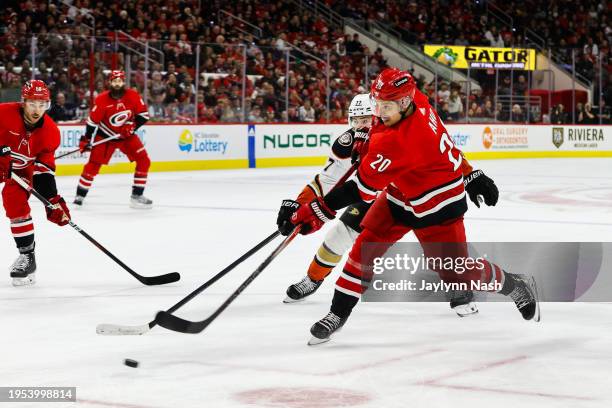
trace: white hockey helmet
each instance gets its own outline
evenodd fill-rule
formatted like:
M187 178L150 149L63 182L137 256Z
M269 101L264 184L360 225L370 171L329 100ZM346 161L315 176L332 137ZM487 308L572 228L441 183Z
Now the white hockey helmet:
M370 99L370 93L365 93L363 94L359 94L353 97L353 98L348 109L348 125L354 128L363 127L361 126L356 126L357 122L352 120L355 117L373 116L373 112Z

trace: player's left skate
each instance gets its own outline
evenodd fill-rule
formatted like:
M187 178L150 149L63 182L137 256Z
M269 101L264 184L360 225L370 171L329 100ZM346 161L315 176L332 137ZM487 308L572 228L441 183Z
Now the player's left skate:
M85 198L84 196L76 195L74 200L73 203L74 204L80 206L82 206Z
M152 207L153 201L142 195L132 195L131 198L130 203L130 207L136 209L151 209Z
M324 280L314 281L307 275L299 282L289 286L286 292L287 296L283 302L286 303L294 303L303 300L308 296L312 294L319 288L323 281Z
M540 321L540 317L539 298L535 278L526 276L527 275L506 273L505 278L510 280L512 290L506 295L512 298L521 314L525 320L533 320L536 322Z
M317 345L326 342L330 340L332 334L340 330L345 323L349 317L342 318L338 316L332 312L329 312L326 316L317 322L311 327L310 331L313 337L309 340L308 345Z
M454 310L459 317L466 317L472 315L478 314L478 308L476 304L473 300L474 299L474 295L472 291L454 291L451 295L450 303L450 307Z
M10 277L13 278L12 286L27 286L32 285L36 282L35 278L36 264L34 252L20 254L16 261L12 264L10 272Z

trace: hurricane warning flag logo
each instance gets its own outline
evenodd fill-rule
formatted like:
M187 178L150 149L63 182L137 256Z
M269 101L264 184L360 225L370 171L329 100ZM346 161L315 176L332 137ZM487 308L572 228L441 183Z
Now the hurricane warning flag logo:
M191 132L187 129L186 129L181 132L179 139L178 145L180 150L183 151L189 152L192 150L193 144L193 136Z

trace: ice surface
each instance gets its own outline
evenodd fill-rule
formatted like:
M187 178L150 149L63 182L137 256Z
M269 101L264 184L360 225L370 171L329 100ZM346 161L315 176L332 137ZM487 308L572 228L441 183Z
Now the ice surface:
M444 304L360 303L344 328L329 344L307 348L308 328L328 311L336 271L316 294L301 304L283 305L285 287L302 277L325 232L296 239L221 317L200 335L178 334L157 327L142 336L105 337L94 333L97 323L147 324L158 310L166 309L272 232L280 199L294 197L318 168L295 168L151 174L147 194L156 202L153 211L129 209L131 175L99 175L83 208L73 210L73 220L141 274L152 275L179 270L182 281L162 287L144 287L74 231L45 222L44 209L32 198L37 240L38 283L32 288L11 288L8 273L0 281L0 386L77 386L78 406L107 407L349 407L587 407L612 407L612 304L542 304L542 323L524 322L511 303L481 303L479 316L460 319ZM531 159L475 162L498 183L502 194L497 207L478 209L471 205L466 217L467 238L477 241L612 241L612 161L608 159ZM179 311L178 316L200 320L220 304L271 251L273 243ZM0 239L0 260L8 268L16 254L6 219ZM59 191L72 201L77 177L58 178ZM141 366L136 369L122 365L124 358L137 359ZM21 403L17 407L50 405ZM54 407L75 405L55 403Z

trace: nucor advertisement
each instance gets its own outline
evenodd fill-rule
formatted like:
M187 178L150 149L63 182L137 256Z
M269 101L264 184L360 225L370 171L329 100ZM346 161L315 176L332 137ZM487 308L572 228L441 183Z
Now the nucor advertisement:
M327 156L335 139L348 129L347 125L299 124L264 125L246 125L202 125L198 126L164 125L145 126L137 131L154 162L196 161L232 159L319 157ZM603 151L612 152L612 126L552 126L496 125L474 125L446 125L448 132L457 147L466 152L508 152ZM62 138L57 155L76 149L85 126L60 126ZM58 160L58 164L84 164L88 155L78 153ZM112 162L127 162L126 157L117 150ZM249 150L249 138L253 140Z
M302 125L288 124L286 125L258 125L252 126L251 134L255 136L256 142L255 158L298 157L307 157L328 156L332 145L339 136L348 129L348 125Z

